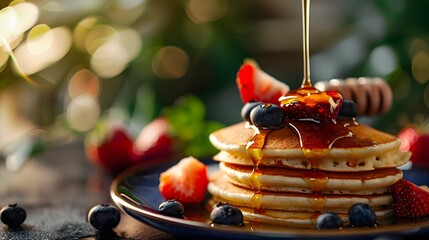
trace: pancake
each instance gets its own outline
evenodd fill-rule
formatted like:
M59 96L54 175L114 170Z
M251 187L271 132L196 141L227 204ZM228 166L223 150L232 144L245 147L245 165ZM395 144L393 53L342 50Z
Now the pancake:
M332 158L326 157L320 160L320 163L318 169L326 171L354 172L369 171L377 169L390 168L400 166L406 163L410 156L409 152L394 151L394 150L376 156L372 156L364 158ZM265 156L259 161L258 166L295 168L298 169L311 169L311 162L309 159L302 157L269 157ZM252 166L254 165L253 160L247 155L238 155L223 151L222 151L212 157L215 161L224 162L241 165Z
M363 124L350 124L344 128L348 130L353 134L349 137L343 137L335 140L330 147L329 151L325 153L318 160L318 169L328 171L344 171L348 172L357 171L368 171L376 169L396 167L405 164L408 160L410 156L410 152L401 152L399 149L400 143L400 139L386 133L381 132ZM263 157L258 162L258 166L282 166L301 169L312 169L312 160L304 155L301 145L301 140L293 129L286 127L274 131L270 131L266 136L263 148L260 150ZM219 130L214 132L210 135L210 142L222 152L213 157L219 161L250 166L254 166L254 162L249 156L246 147L255 135L255 130L247 126L246 122L242 122ZM324 136L317 135L317 133L313 133L313 136L318 136L322 141L326 141ZM311 149L315 152L319 149Z
M338 157L350 156L350 153L358 157L375 155L392 149L396 149L399 143L397 137L377 130L363 124L351 124L345 127L352 132L353 136L339 139L333 143L330 154ZM214 132L210 135L211 142L217 149L244 154L245 154L245 146L254 135L254 129L246 126L247 122L242 122L221 129ZM264 146L264 150L267 156L302 156L300 140L295 132L290 127L284 127L273 131L268 135ZM324 126L323 124L318 124L318 128ZM313 132L314 137L320 133ZM338 124L341 125L341 120L338 120ZM310 122L304 122L307 124L313 124ZM325 136L317 136L322 139Z
M257 174L252 175L253 167L247 166L237 165L221 162L219 165L221 171L230 183L253 190L254 189L279 192L287 192L310 193L314 191L329 194L345 194L366 195L388 193L390 186L402 178L402 171L394 168L383 169L357 173L327 172L307 170L301 170L269 167L267 168L259 167Z
M275 130L259 129L245 121L213 132L210 136L210 141L220 152L213 157L219 164L220 170L210 176L208 190L212 195L212 200L227 202L240 208L245 218L250 221L300 226L315 224L318 215L325 212L332 212L338 215L347 223L347 212L354 204L361 203L368 204L376 214L378 224L382 220L389 220L393 215L393 199L389 187L402 178L402 172L396 168L409 160L411 153L399 151L400 139L392 135L377 130L363 124L359 124L352 119L336 119L337 123L321 124L309 121L297 121L286 119L283 127Z
M360 195L334 194L315 194L293 193L283 193L264 191L255 192L251 190L234 185L229 182L219 172L211 177L208 187L209 192L217 198L228 202L233 205L245 207L258 210L262 209L266 210L268 209L272 210L289 211L325 212L330 211L336 213L347 213L348 209L354 204L359 203L365 203L372 207L375 211L386 209L393 204L393 197L389 194Z
M254 222L270 224L282 225L290 227L308 228L314 226L316 223L317 217L322 213L316 213L312 211L290 211L270 210L256 211L252 208L245 207L239 206L245 220ZM394 211L392 206L388 208L374 211L376 216L378 225L384 225L392 223L394 219ZM343 221L345 226L349 224L348 213L336 213ZM208 208L212 208L214 206L220 201L226 202L222 199L214 198L208 202Z
M320 215L313 212L308 212L302 211L298 212L294 211L286 211L268 210L259 212L255 212L254 209L243 207L239 207L242 211L243 215L246 220L257 222L273 224L284 225L298 227L307 227L312 225L316 223L317 217ZM374 211L377 219L377 224L384 225L393 222L394 211L393 208L378 210ZM336 213L343 221L345 225L348 225L349 223L348 215L345 213Z

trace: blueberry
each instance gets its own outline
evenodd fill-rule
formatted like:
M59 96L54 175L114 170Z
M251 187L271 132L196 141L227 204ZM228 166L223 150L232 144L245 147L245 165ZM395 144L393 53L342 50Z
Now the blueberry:
M1 219L2 222L12 228L16 228L18 227L25 221L26 217L26 211L15 203L16 204L11 204L2 208L0 211Z
M356 203L358 204L355 204L349 209L348 214L349 220L351 225L357 227L368 227L375 226L376 224L376 216L374 211L369 205L361 203Z
M252 124L259 128L270 129L275 129L281 127L283 123L284 119L284 112L282 108L280 106L272 104L262 104L257 106L250 112L250 117Z
M336 214L329 212L321 214L321 215L317 218L316 225L318 229L329 229L338 228L342 227L343 223L342 219Z
M251 122L250 121L250 116L251 110L255 108L255 107L264 103L256 101L252 101L247 103L242 107L241 112L241 116L243 120Z
M91 209L88 214L88 220L91 225L96 229L101 231L104 232L112 231L112 229L116 227L119 224L121 215L120 214L119 210L115 207L110 205L104 204L100 204L91 208Z
M212 211L210 215L210 219L212 220L212 223L226 225L235 225L242 226L243 224L243 215L241 211L241 210L226 203L219 202L216 206Z
M340 108L338 115L339 116L351 118L353 118L357 117L358 113L358 108L357 104L353 101L349 99L343 99L343 102Z
M175 200L168 200L164 202L162 202L159 206L159 213L163 215L172 216L170 217L184 218L184 209L183 205L179 202Z

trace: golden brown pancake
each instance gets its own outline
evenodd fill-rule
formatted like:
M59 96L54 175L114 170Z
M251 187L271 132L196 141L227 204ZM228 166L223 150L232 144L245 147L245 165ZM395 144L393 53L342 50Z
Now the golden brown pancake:
M346 151L349 149L371 149L370 153L362 151L358 154L362 156L367 156L380 151L377 146L394 142L398 140L395 136L376 130L368 126L361 124L356 125L349 125L346 128L353 132L353 136L339 139L333 143L331 151L338 150ZM254 129L246 127L246 122L242 122L216 131L211 134L210 139L215 147L222 150L237 152L241 152L248 142L254 135ZM272 131L268 136L264 148L268 152L267 156L282 156L282 150L297 150L296 155L301 157L301 148L300 141L296 133L289 126ZM318 132L314 132L314 137L319 138L324 136L317 136ZM395 144L389 147L391 149L395 148ZM267 150L274 150L273 152Z
M391 168L362 172L353 172L349 173L341 172L328 172L308 170L299 170L287 168L264 167L259 168L257 173L252 174L254 168L249 166L238 165L221 162L219 165L221 171L226 179L230 182L236 185L253 190L255 188L262 190L278 192L288 192L311 193L315 191L328 194L345 194L366 195L388 193L390 186L402 178L402 171L395 168Z
M377 221L390 218L393 214L393 199L390 193L390 186L402 178L402 172L396 168L409 160L410 153L399 151L400 141L397 137L377 130L349 119L345 120L337 120L337 124L319 124L311 122L286 120L285 127L275 130L257 129L245 122L239 123L213 132L210 136L211 143L221 151L212 158L220 163L220 170L212 175L207 189L213 196L213 200L228 202L240 208L247 220L261 222L301 226L315 223L318 214L329 211L338 214L346 223L348 208L357 203L365 203L373 208L377 216Z
M269 224L282 225L289 227L309 228L315 225L318 216L323 213L311 211L295 211L273 210L266 209L259 211L255 211L255 209L241 206L238 206L242 212L245 220L249 221ZM376 210L374 211L376 215L378 225L384 225L392 223L394 219L394 212L393 207L387 207L389 208ZM213 198L208 202L208 208L210 209L214 206L220 201L225 203L225 199ZM344 225L349 225L348 213L336 213L343 221Z
M319 213L303 211L289 211L267 210L259 212L257 211L255 212L253 208L239 207L242 211L244 218L250 221L273 224L292 226L301 227L308 227L312 225L310 224L315 224ZM388 209L382 209L374 211L376 215L377 220L377 224L384 225L393 222L394 211L392 207ZM345 213L336 213L343 221L345 226L349 224L348 215Z
M346 128L353 133L351 137L345 137L334 141L328 152L319 160L318 168L322 170L331 171L367 171L382 168L388 168L400 166L407 162L410 156L410 152L401 152L399 149L400 139L386 133L381 132L363 124L351 125ZM287 167L303 169L311 169L312 165L310 160L304 156L300 143L300 140L296 133L290 128L282 128L271 132L266 136L265 143L261 151L263 157L258 163L259 166L266 166ZM242 122L219 130L210 135L210 140L213 145L222 151L213 158L218 161L251 166L256 163L250 158L246 149L246 145L251 141L255 134L255 130L246 126L246 123ZM324 138L315 131L314 138Z
M318 169L326 171L351 172L371 171L377 169L390 168L400 166L406 163L410 157L410 153L398 151L389 151L383 154L362 158L331 158L327 157L323 158L319 164ZM258 166L295 168L298 169L311 169L311 161L303 157L264 157L259 161ZM253 166L254 163L249 156L232 154L224 151L221 151L212 158L217 161L249 166Z
M248 189L239 187L229 182L221 175L213 175L208 187L211 194L220 199L222 199L234 205L246 207L258 210L263 209L290 211L315 211L322 212L331 211L335 213L347 213L348 209L354 204L359 203L366 203L375 210L380 210L385 209L393 204L393 197L389 194L358 195L336 194L315 194L293 193L282 193L266 191L258 191L257 193Z

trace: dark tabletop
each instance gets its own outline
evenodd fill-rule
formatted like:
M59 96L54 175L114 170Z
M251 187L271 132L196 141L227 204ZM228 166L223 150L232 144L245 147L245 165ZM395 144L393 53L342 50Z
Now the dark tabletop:
M4 206L15 202L27 211L27 217L21 228L12 230L0 222L0 239L41 239L45 240L56 239L177 239L172 235L159 231L136 220L123 213L119 225L115 230L115 235L102 236L87 221L87 214L90 208L101 203L113 204L109 194L109 189L113 177L105 174L89 163L85 156L82 144L80 142L54 147L28 160L20 170L16 171L5 170L5 161L0 161L0 205Z
M5 170L5 161L0 161L0 206L16 203L25 209L27 213L27 218L21 228L12 230L0 222L0 239L20 240L31 239L49 240L54 239L82 239L86 240L97 239L122 239L126 240L143 239L177 239L179 238L146 225L123 213L120 222L113 235L102 235L93 228L87 221L87 213L93 206L103 203L114 205L109 194L111 184L114 177L105 174L88 162L85 156L82 143L78 142L54 147L28 160L20 170L16 171ZM418 184L427 184L429 168L421 171L413 171L412 175L404 173L405 177ZM426 234L406 234L414 239L429 239ZM400 235L385 239L403 239Z

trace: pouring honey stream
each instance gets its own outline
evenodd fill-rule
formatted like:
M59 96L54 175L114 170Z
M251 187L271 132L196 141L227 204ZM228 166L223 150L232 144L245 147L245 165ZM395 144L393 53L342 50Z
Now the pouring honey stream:
M291 119L285 116L284 127L292 129L296 134L299 140L303 156L310 162L311 169L303 172L301 177L309 186L312 191L313 197L309 200L315 211L316 216L324 207L326 198L324 194L329 178L324 172L319 170L320 165L324 157L328 155L331 148L335 141L343 138L352 136L352 132L344 126L337 124L334 117L327 121L323 122L310 116L311 117L300 117ZM309 24L310 0L302 0L303 34L303 58L304 76L301 87L297 90L291 91L279 99L282 108L286 109L290 106L300 104L311 110L322 106L327 106L331 113L341 105L342 99L341 95L335 91L320 91L312 86L310 75L309 33ZM249 177L249 183L252 187L254 192L250 200L256 214L264 210L261 205L261 184L260 179L262 175L258 167L265 157L263 151L266 139L271 132L277 130L259 129L254 126L248 126L255 130L255 134L246 146L246 150L253 162L253 170ZM314 137L315 132L322 137Z

